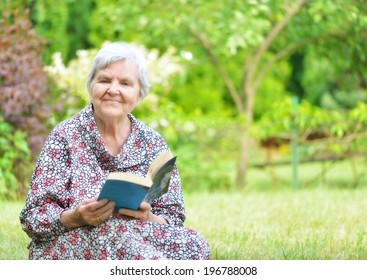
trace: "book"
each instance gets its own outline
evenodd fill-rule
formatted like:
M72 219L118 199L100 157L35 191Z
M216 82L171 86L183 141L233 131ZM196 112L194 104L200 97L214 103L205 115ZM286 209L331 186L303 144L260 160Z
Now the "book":
M176 160L176 156L174 156L168 151L164 151L153 161L148 170L146 178L137 175L125 172L110 172L102 189L98 197L98 201L106 197L110 201L115 201L115 211L118 211L118 209L123 208L134 210L138 210L143 200L150 203L167 192L169 183Z

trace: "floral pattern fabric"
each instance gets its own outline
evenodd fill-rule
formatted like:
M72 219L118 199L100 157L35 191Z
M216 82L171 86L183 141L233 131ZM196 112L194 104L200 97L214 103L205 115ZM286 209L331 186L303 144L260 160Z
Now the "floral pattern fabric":
M97 128L93 115L93 107L91 103L81 111L71 118L59 124L50 134L40 154L33 173L27 198L25 205L20 214L20 222L23 229L31 239L29 246L29 259L159 259L163 258L172 259L208 259L210 250L207 241L197 232L184 226L185 216L183 196L179 174L176 165L173 171L168 192L151 204L153 213L167 219L168 225L163 225L147 221L117 219L112 216L106 221L96 227L88 226L70 230L60 222L60 214L65 210L74 208L85 199L96 197L110 172L119 171L128 172L142 176L146 176L150 163L163 151L169 149L164 139L156 132L136 119L133 115L129 114L132 125L131 133L117 156L113 156L109 153Z

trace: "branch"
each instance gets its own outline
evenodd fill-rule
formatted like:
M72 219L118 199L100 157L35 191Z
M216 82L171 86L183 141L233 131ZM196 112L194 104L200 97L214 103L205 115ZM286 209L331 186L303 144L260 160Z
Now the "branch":
M192 35L196 38L203 47L207 54L210 60L222 78L226 86L229 91L232 98L235 104L238 113L241 114L244 110L242 102L240 96L228 74L221 64L218 58L214 53L212 48L209 42L206 37L202 34L194 30L193 28L189 27L189 30Z
M259 63L264 54L268 49L272 43L275 39L286 26L290 21L300 10L306 2L308 0L298 0L294 6L288 10L286 14L282 20L278 22L270 32L263 43L256 52L252 60L250 60L246 63L244 77L247 77L243 81L242 87L244 87L246 83L248 86L252 81Z
M193 36L201 45L204 49L209 59L215 68L218 72L225 84L225 85L229 92L236 107L238 114L243 114L244 110L243 104L239 93L235 87L229 75L225 69L222 65L216 54L214 53L213 48L205 35L196 30L192 26L188 21L187 26L189 31ZM181 7L185 10L188 15L194 15L195 11L184 2L186 1L179 1ZM198 19L201 17L195 17Z
M272 66L283 58L289 55L296 50L302 47L311 43L323 40L334 37L338 39L343 39L352 33L346 32L334 32L332 33L326 33L306 38L292 44L287 47L276 53L274 57L267 62L259 71L257 76L253 84L255 88L256 87L258 86L266 74ZM363 31L360 35L367 35L367 30Z

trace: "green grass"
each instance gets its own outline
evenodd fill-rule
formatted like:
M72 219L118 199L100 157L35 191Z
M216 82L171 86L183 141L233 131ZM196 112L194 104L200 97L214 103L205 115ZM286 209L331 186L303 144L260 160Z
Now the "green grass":
M27 247L28 241L28 237L22 230L19 221L19 213L24 204L20 202L6 202L0 201L0 207L1 211L0 218L0 260L18 260L27 259L28 253Z
M309 190L254 193L242 194L234 193L222 194L224 193L193 195L187 196L186 208L188 217L187 226L195 228L205 236L210 244L212 252L212 259L223 259L279 260L283 259L292 260L322 260L335 259L350 260L367 259L367 189L345 190L333 190L313 189Z
M195 229L207 238L212 251L212 259L263 260L285 259L290 260L301 260L305 259L322 260L334 259L349 260L367 259L367 188L348 189L329 189L315 188L313 189L302 189L298 191L284 190L276 192L210 193L196 193L186 194L187 226ZM20 228L18 215L23 203L0 202L1 211L0 220L0 259L4 260L27 259L27 248L28 238Z

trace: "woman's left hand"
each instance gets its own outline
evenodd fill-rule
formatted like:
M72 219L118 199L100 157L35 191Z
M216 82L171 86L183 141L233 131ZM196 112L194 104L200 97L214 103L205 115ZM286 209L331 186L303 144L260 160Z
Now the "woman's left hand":
M143 201L140 205L139 209L135 211L136 210L124 209L122 208L117 211L119 212L114 212L114 216L117 218L121 218L127 220L135 219L145 221L150 221L162 224L167 224L167 221L162 217L154 215L151 211L151 207L149 203Z

